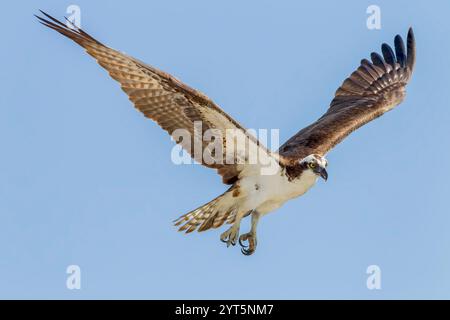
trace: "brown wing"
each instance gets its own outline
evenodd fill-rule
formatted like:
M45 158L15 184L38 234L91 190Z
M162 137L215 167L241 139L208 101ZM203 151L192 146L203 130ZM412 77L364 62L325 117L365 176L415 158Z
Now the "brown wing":
M217 169L222 176L224 183L231 184L238 179L239 174L244 168L248 157L238 150L234 154L237 159L230 161L226 159L226 140L223 144L220 155L211 155L219 161L204 161L203 150L212 150L207 148L211 141L203 141L202 136L208 129L212 129L220 133L225 140L227 129L235 129L251 143L255 144L259 150L263 149L265 153L269 153L265 147L259 144L258 140L247 132L243 127L221 109L205 95L194 89L184 84L174 77L127 55L110 48L99 42L82 30L73 25L69 27L42 11L47 19L37 16L41 23L71 39L84 48L86 52L96 59L98 63L108 71L112 78L118 81L137 109L147 117L155 121L174 138L198 162L208 167ZM189 133L189 139L183 139L175 130L182 129ZM201 144L203 148L200 153L196 152L194 146L196 142ZM201 124L201 128L194 130L194 124Z
M337 90L328 110L324 115L315 122L300 131L279 148L279 154L288 160L301 159L311 154L317 154L324 155L338 143L359 127L380 116L402 102L405 96L405 87L411 76L415 61L415 42L413 32L410 27L407 38L407 53L402 39L398 34L395 38L395 54L389 45L383 43L382 48L383 57L376 53L371 54L372 63L365 59L361 61L360 67L349 76Z

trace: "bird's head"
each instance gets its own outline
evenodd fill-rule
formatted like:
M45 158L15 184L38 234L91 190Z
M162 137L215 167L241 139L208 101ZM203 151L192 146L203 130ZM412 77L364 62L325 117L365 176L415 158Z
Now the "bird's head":
M325 181L326 181L328 177L328 172L327 174L326 168L328 164L327 160L323 157L317 154L312 154L299 161L301 166L306 170L310 170L311 171L318 176L322 177Z

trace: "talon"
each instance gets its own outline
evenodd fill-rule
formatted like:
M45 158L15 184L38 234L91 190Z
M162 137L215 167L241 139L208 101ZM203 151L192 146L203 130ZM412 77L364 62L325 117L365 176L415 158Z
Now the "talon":
M246 235L243 235L239 237L239 244L240 244L242 248L247 248L248 246L249 245L245 245L243 242L248 240L243 238L245 237L244 236Z
M239 243L241 246L241 252L245 255L250 255L254 253L255 252L257 243L255 234L251 232L248 233L244 234L242 234L239 238ZM246 241L248 241L248 245L243 244Z
M245 255L247 256L252 255L255 251L256 250L244 249L246 248L241 248L241 252Z
M223 243L227 243L228 245L229 241L230 233L228 229L227 231L221 234L220 239Z
M239 243L243 248L247 248L248 246L249 245L245 245L243 242L247 241L248 237L247 239L246 234L244 234L240 236L239 239Z
M239 234L239 228L234 226L232 227L226 231L220 236L220 240L225 243L226 243L228 248L230 245L235 246L237 242Z

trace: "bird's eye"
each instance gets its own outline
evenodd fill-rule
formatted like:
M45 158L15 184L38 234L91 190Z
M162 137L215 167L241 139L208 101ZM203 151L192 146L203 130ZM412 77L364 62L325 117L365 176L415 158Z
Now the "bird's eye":
M316 163L312 162L310 163L309 164L309 168L314 169L316 167Z

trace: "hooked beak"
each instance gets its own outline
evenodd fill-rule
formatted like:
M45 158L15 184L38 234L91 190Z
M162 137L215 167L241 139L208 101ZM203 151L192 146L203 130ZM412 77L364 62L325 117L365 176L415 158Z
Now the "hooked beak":
M318 166L314 172L319 175L320 175L326 182L328 178L328 174L325 168Z

